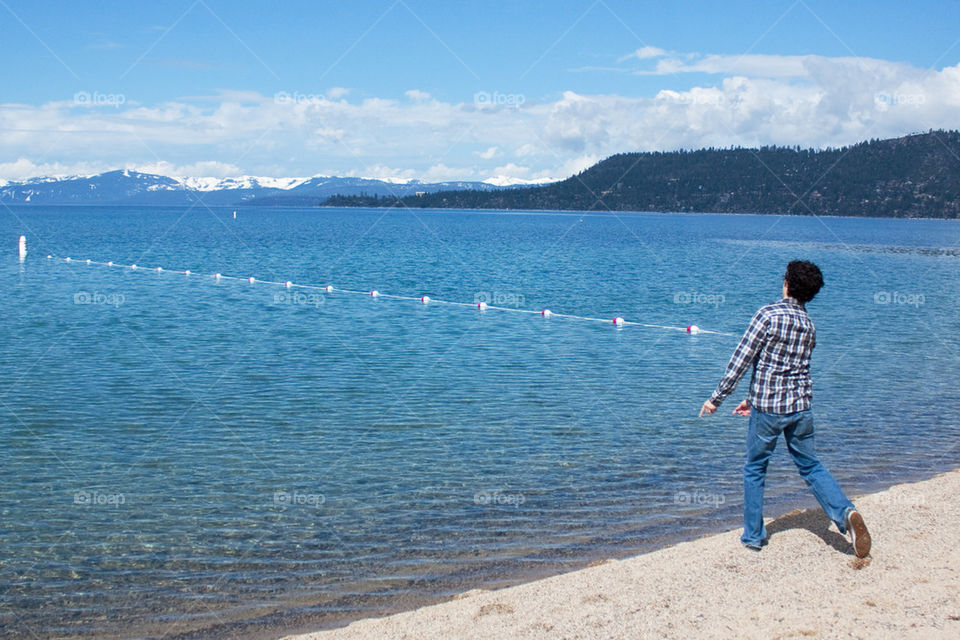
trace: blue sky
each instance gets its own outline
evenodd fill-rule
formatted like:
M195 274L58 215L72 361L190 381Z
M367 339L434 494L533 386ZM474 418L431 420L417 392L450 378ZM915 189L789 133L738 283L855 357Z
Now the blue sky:
M0 180L128 167L174 175L243 175L304 176L324 174L431 179L485 179L495 176L527 180L565 177L614 152L711 146L785 144L821 147L930 129L960 127L960 2L619 2L612 0L573 2L444 2L409 0L374 2L221 2L214 0L112 3L0 1L1 52L4 81L0 101Z

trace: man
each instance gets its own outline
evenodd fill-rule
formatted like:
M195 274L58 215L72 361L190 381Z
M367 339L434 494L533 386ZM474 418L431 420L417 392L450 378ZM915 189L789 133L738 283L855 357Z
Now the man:
M811 407L812 387L809 371L811 354L816 342L815 326L804 308L823 286L822 273L816 265L807 261L793 261L788 264L780 301L763 307L755 314L737 347L713 395L703 403L699 416L714 413L725 398L732 393L747 369L753 367L749 395L733 411L734 415L749 416L746 462L744 468L744 531L740 541L749 549L760 551L767 535L762 513L766 469L780 434L784 435L788 449L801 475L826 513L836 524L841 533L849 533L857 557L864 557L870 552L871 540L862 517L815 454L813 420Z

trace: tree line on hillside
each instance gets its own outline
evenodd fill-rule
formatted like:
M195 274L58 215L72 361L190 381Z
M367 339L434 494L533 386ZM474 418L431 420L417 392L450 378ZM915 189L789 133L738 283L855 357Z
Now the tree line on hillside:
M957 218L960 211L960 131L932 131L893 139L871 140L845 148L817 150L783 147L708 149L689 151L627 153L614 155L564 181L536 187L523 187L489 191L445 191L406 196L333 196L322 204L326 206L487 209L584 210L744 213L881 217L916 217Z

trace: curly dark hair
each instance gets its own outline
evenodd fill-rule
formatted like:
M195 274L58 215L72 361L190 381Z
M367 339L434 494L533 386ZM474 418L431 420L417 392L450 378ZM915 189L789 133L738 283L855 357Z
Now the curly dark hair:
M785 275L788 291L788 295L803 304L813 299L822 287L824 283L823 277L819 268L811 262L798 260L789 262Z

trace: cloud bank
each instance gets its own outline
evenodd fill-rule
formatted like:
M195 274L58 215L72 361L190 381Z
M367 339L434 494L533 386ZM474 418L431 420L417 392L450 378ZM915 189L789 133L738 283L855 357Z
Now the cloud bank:
M583 95L569 90L547 100L484 88L463 102L445 102L416 87L399 96L351 99L350 89L336 87L319 94L293 90L266 95L250 91L222 91L217 94L141 105L134 96L93 91L38 105L0 104L0 156L11 159L0 164L0 179L13 180L39 175L89 174L120 167L178 176L255 174L279 176L346 175L389 178L478 179L501 176L530 180L565 177L612 153L686 148L772 145L839 146L870 138L892 137L933 128L960 129L960 64L933 71L873 58L805 56L686 54L648 46L620 58L625 95L630 93L630 77L660 77L664 87L651 96L636 97L614 94Z

